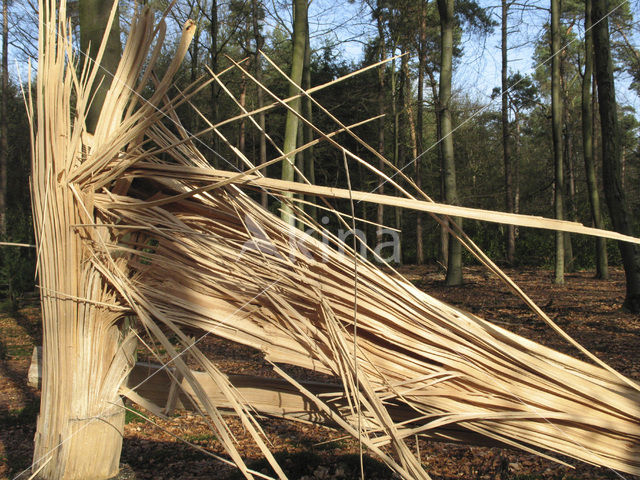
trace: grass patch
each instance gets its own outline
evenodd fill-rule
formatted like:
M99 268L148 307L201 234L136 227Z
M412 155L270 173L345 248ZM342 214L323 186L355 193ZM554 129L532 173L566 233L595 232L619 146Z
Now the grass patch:
M125 411L125 424L134 423L143 423L147 420L142 416L145 416L143 412L137 409L133 406L129 405Z

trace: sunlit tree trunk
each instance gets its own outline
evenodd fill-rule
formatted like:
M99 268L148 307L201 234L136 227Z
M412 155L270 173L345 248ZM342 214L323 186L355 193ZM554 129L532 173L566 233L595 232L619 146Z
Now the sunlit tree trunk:
M454 148L452 135L451 100L453 46L454 0L438 0L438 7L440 16L441 38L441 63L439 92L440 96L442 146L444 167L443 171L445 198L446 203L454 205L458 203L456 184L456 178ZM447 273L445 281L446 285L462 285L462 246L453 235L449 235ZM461 219L453 219L460 227L462 223Z
M303 69L306 38L307 4L307 0L294 0L293 4L294 16L293 36L292 40L293 46L291 74L290 77L296 85L301 85ZM286 155L295 150L297 144L298 128L299 119L293 112L287 111L283 151ZM292 155L284 160L282 164L282 180L294 181L295 177L294 173L295 155ZM291 225L295 225L295 218L292 214L292 210L289 205L283 204L281 215L283 220ZM296 112L300 113L301 109L301 101L299 97L289 102L289 106ZM290 83L289 92L289 98L299 94L298 88L294 85Z
M560 67L559 51L560 47L560 34L559 30L560 10L559 0L551 0L551 43L552 63L551 74L552 96L552 127L553 149L555 176L554 204L555 208L555 217L560 220L564 219L563 200L564 177L563 164L562 121L562 111ZM565 255L564 234L556 231L556 247L555 274L554 283L563 285L565 268L564 260Z
M633 220L628 208L626 196L622 187L621 170L621 137L617 114L617 109L607 16L609 11L606 0L593 0L592 6L593 34L593 43L595 54L595 69L597 80L601 127L603 172L605 195L613 225L616 231L629 235L634 235ZM626 284L626 294L624 308L636 313L640 312L640 248L636 245L624 242L618 242L625 270Z

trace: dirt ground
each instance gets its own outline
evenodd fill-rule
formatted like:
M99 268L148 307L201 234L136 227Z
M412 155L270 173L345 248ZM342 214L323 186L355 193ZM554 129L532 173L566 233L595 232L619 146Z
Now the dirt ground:
M552 272L538 269L520 269L508 272L533 299L562 327L593 352L625 375L640 381L640 316L625 313L619 309L625 295L623 271L614 270L610 281L595 280L591 272L567 273L565 286L552 285ZM153 423L130 414L126 425L122 461L137 479L170 479L241 478L234 470L207 454L225 455L203 418L187 412L178 412L169 421L152 418ZM36 302L27 303L16 313L0 313L0 478L15 478L31 465L36 416L39 406L39 392L27 385L27 373L33 347L41 343L40 313ZM433 479L608 479L633 477L571 461L574 469L515 450L422 442L416 447ZM407 278L426 292L495 322L519 334L570 354L579 355L540 321L496 279L486 274L479 268L466 268L464 287L447 287L442 284L443 276L434 266L412 267L401 269ZM291 479L323 480L360 478L358 447L355 442L329 430L265 418L262 425L282 466ZM212 337L204 340L206 353L227 372L265 374L267 368L256 353L244 347L233 347ZM240 423L230 418L231 430L238 436L241 451L250 467L267 473L266 463L244 433ZM388 469L364 453L364 470L366 479L394 479Z

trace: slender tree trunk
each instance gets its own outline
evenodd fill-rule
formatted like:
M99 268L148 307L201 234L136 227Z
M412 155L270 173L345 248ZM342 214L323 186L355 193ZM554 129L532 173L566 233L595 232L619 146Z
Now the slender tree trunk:
M441 127L444 167L443 171L446 203L453 205L458 203L456 184L456 179L454 149L452 133L451 100L453 45L454 6L453 0L438 0L438 7L440 16L441 38L441 58L440 87ZM446 285L461 285L463 280L462 275L462 246L453 235L449 235L447 273L445 281ZM461 226L462 222L460 218L455 218L454 222Z
M514 197L514 213L520 213L520 181L519 183L520 175L520 126L519 113L516 111L515 118L515 137L514 146L515 152L513 164ZM515 236L518 237L518 229L516 226L515 231Z
M303 70L302 87L306 90L311 89L311 54L308 18L305 27L305 52ZM303 153L305 175L310 182L315 184L315 166L314 151L313 147L308 147ZM310 98L304 97L302 101L303 116L309 123L313 123L313 113L312 102ZM303 143L307 144L313 141L313 128L306 122L303 126ZM307 199L311 204L308 209L308 213L312 218L317 220L317 209L315 206L316 196L308 196Z
M415 159L424 151L424 91L426 60L426 7L425 2L420 0L419 38L418 55L419 62L418 75L417 127L417 148L418 154ZM417 211L416 220L416 263L420 265L424 263L424 253L423 238L422 217L421 213ZM420 189L422 185L421 170L421 159L415 160L415 182Z
M190 81L193 85L197 81L199 68L199 48L200 44L199 40L200 34L200 30L198 27L193 38L190 49L191 49ZM186 117L186 119L189 123L187 125L187 130L194 133L198 131L198 126L199 118L197 112L192 109Z
M307 14L307 0L293 0L294 17L292 64L290 77L296 85L301 85L304 60ZM286 119L283 151L286 155L295 150L297 142L298 128L299 118L292 112L288 110ZM295 155L286 158L282 163L282 180L294 181L294 175ZM283 204L281 216L283 220L291 225L295 225L295 218L292 214L292 210L289 205ZM289 102L289 105L294 111L300 113L301 109L301 101L299 97ZM289 96L292 97L299 94L298 88L294 85L290 83L289 92Z
M239 123L238 145L239 151L246 155L246 121L244 117ZM247 81L246 76L242 73L240 82L241 84L241 90L239 96L238 101L240 105L243 110L246 105L247 91Z
M8 111L7 107L9 95L8 88L8 6L8 0L3 0L2 59L2 92L0 117L0 236L5 237L7 230L6 220L7 216L7 179L8 161L9 157L8 152Z
M501 107L501 115L503 147L503 153L505 181L505 203L507 212L514 213L513 172L511 153L511 144L508 115L509 109L508 84L508 5L507 0L502 0L501 43L502 64L501 73L502 100ZM513 266L515 259L515 227L512 225L507 225L506 234L506 259L509 264Z
M621 172L621 139L618 121L613 72L613 66L609 41L608 20L607 16L609 11L606 0L593 0L592 6L593 32L593 42L595 54L595 70L597 79L602 139L603 176L605 188L605 195L614 228L618 232L629 235L634 235L633 222L622 185ZM635 313L640 313L640 247L626 242L618 242L625 270L626 284L626 296L623 307Z
M560 6L559 0L551 0L551 42L552 64L551 80L552 88L552 130L555 176L555 196L554 200L555 210L555 217L560 220L564 219L563 200L564 177L562 133L562 112L560 62L559 54L560 46L560 33L559 28ZM564 236L562 232L556 232L555 284L564 284L565 260Z
M262 35L258 17L259 13L258 0L252 0L252 16L254 40L256 45L256 49L253 66L256 80L261 84L262 80L263 72L260 53L264 45L264 36ZM259 151L259 164L265 164L267 159L265 124L265 113L261 111L258 115L258 124L260 128ZM256 97L257 107L260 110L264 105L264 93L261 87L258 85ZM264 208L268 208L268 197L266 191L261 191L261 203ZM267 177L267 171L263 169L262 173Z
M385 65L381 65L378 69L378 88L377 92L378 114L382 116L378 121L378 151L383 158L385 155L385 121L384 117L385 113L385 97L384 93L385 83ZM385 38L383 21L380 0L378 0L376 17L378 33L378 52L380 61L385 59ZM384 208L382 204L377 205L377 222L380 226L384 224ZM384 194L384 181L381 177L378 184L377 193ZM382 232L381 227L377 227L377 244L379 245L382 240ZM378 167L380 171L384 171L384 163L380 158Z
M391 81L392 103L393 129L393 163L396 168L400 168L400 125L399 116L400 118L399 105L404 99L403 91L404 85L402 77L404 71L402 63L399 70L396 68L397 62L394 58L391 63ZM394 210L394 220L395 228L401 231L401 226L402 209L397 207ZM398 249L399 253L400 263L402 262L402 241L399 235ZM395 54L398 45L394 44L391 51ZM399 74L400 72L400 80L398 80Z
M565 128L565 132L563 136L564 153L563 157L566 168L566 191L565 214L565 218L569 218L573 221L577 221L577 211L575 205L575 181L572 146L572 138L568 130L569 121L566 118L564 122ZM571 234L564 232L565 269L565 273L574 271L574 260L572 240ZM567 108L563 109L566 113Z
M210 67L212 72L218 74L218 39L219 33L218 10L218 0L211 0L209 34L210 32ZM211 114L211 122L214 124L218 123L219 117L219 107L218 103L220 88L217 82L211 82L210 96ZM220 147L220 138L212 131L212 145L216 152L219 153ZM218 163L217 156L214 155L213 160L214 165Z
M436 126L436 137L438 140L442 139L441 114L440 99L437 84L432 71L429 69L426 73L428 74L432 92L432 96L434 99L434 114ZM439 245L440 260L445 269L447 268L448 256L449 235L447 229L443 227L440 230L440 247ZM442 173L445 168L444 164L443 144L439 141L437 150L438 158L438 165ZM442 202L446 202L445 196L444 175L440 175L440 198Z
M593 44L591 28L591 0L585 0L585 67L582 88L581 106L582 114L583 153L585 166L586 180L592 219L595 228L604 229L604 224L601 210L594 156L592 96L591 92L593 73ZM605 279L609 278L606 242L605 238L596 238L596 278Z

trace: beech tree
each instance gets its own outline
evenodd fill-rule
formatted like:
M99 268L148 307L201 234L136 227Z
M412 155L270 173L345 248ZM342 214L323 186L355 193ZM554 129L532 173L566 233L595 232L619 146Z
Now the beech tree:
M458 203L456 184L456 173L454 147L452 132L451 97L453 49L454 11L454 0L438 0L438 8L440 16L441 40L441 51L439 97L441 125L441 141L444 161L443 170L445 199L446 203L453 205ZM445 281L447 285L460 285L462 281L462 245L451 234L449 238L447 272ZM453 220L461 227L461 219Z
M294 0L293 5L293 31L292 44L293 42L291 72L290 77L293 82L289 86L289 98L300 94L298 87L302 82L307 32L307 19L308 9L307 0ZM287 111L283 151L286 155L296 149L297 142L299 118L296 114L301 114L301 100L299 96L288 103L293 111ZM282 163L282 179L290 181L295 180L295 156L290 156ZM291 225L295 225L295 220L290 206L283 204L281 218Z

